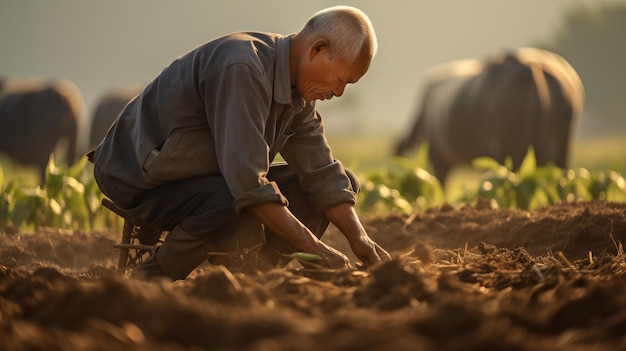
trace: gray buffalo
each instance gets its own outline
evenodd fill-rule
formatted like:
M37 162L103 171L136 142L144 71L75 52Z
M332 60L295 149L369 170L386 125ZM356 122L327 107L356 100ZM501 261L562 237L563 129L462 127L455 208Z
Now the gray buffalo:
M8 157L18 164L25 166L32 166L37 170L40 181L44 180L46 167L51 154L61 149L59 145L64 145L65 153L54 158L61 163L72 164L76 159L78 131L84 117L84 103L82 95L76 86L70 81L64 79L46 80L40 79L0 78L0 152Z
M512 158L514 169L518 168L531 145L534 149L538 166L552 163L559 167L566 168L574 121L583 113L584 91L582 82L575 70L565 59L555 53L535 48L521 48L514 51L495 51L482 61L474 59L456 61L433 68L428 77L417 118L411 131L396 144L395 155L406 155L412 147L427 142L428 152L436 177L444 182L451 169L458 165L469 165L472 159L483 156L489 156L502 163L508 155Z
M103 93L96 103L94 111L91 120L91 125L89 137L89 148L93 149L99 144L121 111L129 101L140 93L144 86L139 84L135 84L122 88L113 88Z

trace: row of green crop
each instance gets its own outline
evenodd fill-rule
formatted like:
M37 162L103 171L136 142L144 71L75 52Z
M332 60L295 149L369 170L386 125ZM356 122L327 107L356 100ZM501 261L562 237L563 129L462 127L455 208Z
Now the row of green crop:
M516 208L530 210L563 201L586 201L601 200L615 202L626 202L626 182L621 174L615 171L589 171L583 168L573 169L563 169L552 166L537 167L534 152L530 149L520 168L514 171L509 159L503 165L489 158L479 158L474 161L474 167L485 170L478 181L468 183L460 196L453 200L446 199L443 187L439 180L427 171L426 149L422 148L414 160L398 158L378 170L359 174L362 186L357 207L358 213L383 213L394 211L408 214L449 203L453 205L473 204L480 198L487 199L500 208ZM57 166L51 158L43 186L26 186L18 180L5 181L0 166L0 227L13 226L20 228L36 228L44 226L76 230L88 230L112 225L117 219L114 214L101 208L102 195L93 177L90 164L84 159L69 167Z
M71 166L56 166L53 158L51 158L45 173L45 179L42 185L29 186L19 179L5 181L2 167L0 167L0 228L10 226L21 228L36 228L44 226L76 230L90 230L99 225L104 226L110 225L115 218L110 214L100 210L102 195L89 169L86 157Z
M622 174L614 170L598 171L590 171L584 168L564 169L551 165L537 167L534 151L531 147L518 170L513 170L512 161L508 158L503 165L486 156L473 161L473 167L483 170L482 176L478 181L466 184L464 192L458 198L451 201L446 199L441 181L425 170L427 165L426 148L422 148L412 163L404 158L395 159L387 169L361 174L360 178L363 184L359 212L383 212L393 210L406 213L422 210L449 202L453 204L475 204L479 198L487 199L499 208L513 208L532 210L558 202L593 201L626 202L626 182Z

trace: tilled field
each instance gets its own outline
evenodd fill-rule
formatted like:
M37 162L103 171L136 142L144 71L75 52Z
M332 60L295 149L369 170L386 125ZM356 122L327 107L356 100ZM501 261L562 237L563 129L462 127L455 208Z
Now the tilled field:
M92 233L64 233L50 228L34 233L17 233L6 228L0 235L0 350L259 350L573 350L626 350L626 256L621 245L626 240L626 205L596 202L556 205L532 212L492 209L488 204L459 208L444 207L411 216L395 215L364 217L364 224L373 237L394 256L392 261L365 269L335 270L314 270L292 265L285 269L250 274L232 272L221 266L203 265L184 281L174 283L137 281L123 277L114 271L117 253L111 246L120 234L115 231ZM324 240L347 252L346 243L332 227Z

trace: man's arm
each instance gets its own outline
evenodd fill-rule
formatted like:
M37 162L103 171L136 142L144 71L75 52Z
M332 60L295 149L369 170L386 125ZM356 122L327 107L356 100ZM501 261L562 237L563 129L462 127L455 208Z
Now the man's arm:
M352 203L341 203L326 210L325 215L344 235L348 241L354 254L364 263L368 265L391 259L390 255L381 247L369 237L355 211Z
M345 268L350 266L348 258L343 254L337 250L327 245L320 240L303 224L289 211L287 207L280 203L274 202L268 202L255 205L249 207L252 212L265 226L291 243L297 250L318 255L323 258L321 264L333 268Z

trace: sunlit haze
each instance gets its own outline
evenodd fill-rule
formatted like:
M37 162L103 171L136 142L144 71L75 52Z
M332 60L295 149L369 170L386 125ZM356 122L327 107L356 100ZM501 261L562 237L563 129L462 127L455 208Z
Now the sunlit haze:
M370 16L379 37L379 52L369 72L355 85L348 86L344 97L318 103L327 123L329 133L362 132L398 133L408 125L415 110L422 76L429 67L451 60L470 57L480 57L494 49L529 45L542 40L549 40L561 23L564 10L574 5L600 3L596 0L517 0L387 1L369 0L337 2L333 1L213 1L193 0L181 1L146 0L126 1L118 0L96 1L70 0L58 1L0 0L0 76L35 76L68 78L78 85L90 112L94 101L105 89L149 81L174 59L206 41L229 32L241 30L271 31L286 34L297 32L309 16L325 7L341 4L357 6Z

